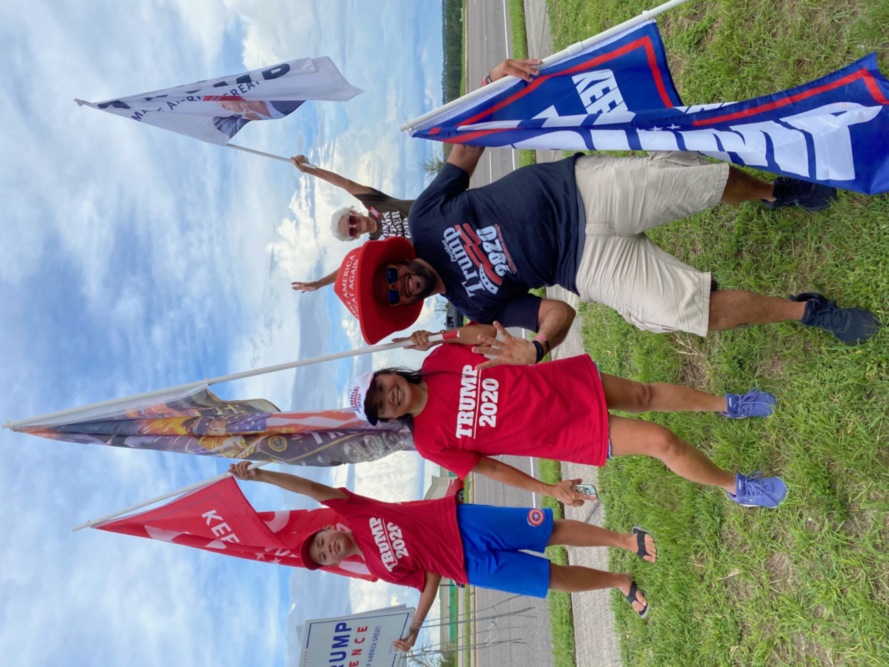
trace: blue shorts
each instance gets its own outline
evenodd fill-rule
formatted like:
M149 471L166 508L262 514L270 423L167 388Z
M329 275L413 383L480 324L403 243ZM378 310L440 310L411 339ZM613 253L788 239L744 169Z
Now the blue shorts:
M524 553L523 548L543 553L553 531L554 519L550 509L511 508L466 504L457 504L457 521L463 545L465 566L469 583L476 586L512 593L543 598L547 596L550 578L550 562L545 557Z

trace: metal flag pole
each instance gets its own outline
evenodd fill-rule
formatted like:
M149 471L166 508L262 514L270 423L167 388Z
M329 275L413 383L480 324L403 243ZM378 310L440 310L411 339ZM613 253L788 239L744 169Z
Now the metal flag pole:
M402 348L411 345L411 341L407 339L402 341L362 348L323 356L305 360L300 360L260 368L189 383L97 403L15 421L6 422L3 427L12 430L26 426L40 424L86 411L107 408L161 396L176 392L184 392L206 386L306 366L350 357ZM436 343L443 340L441 334L429 335L429 343Z
M230 144L226 144L226 147L238 150L273 159L290 163L290 158L276 155L241 146L237 145Z
M291 162L291 158L280 156L233 144L226 144L226 147L273 159L290 163ZM303 165L313 169L317 169L317 166L310 162L304 162Z
M227 472L208 479L159 496L147 501L142 502L124 509L103 516L96 519L89 520L72 528L72 532L76 532L83 529L135 511L173 497L179 496L203 488L232 475ZM274 461L254 462L248 468L253 469L266 466Z
M688 1L689 0L670 0L650 10L645 10L635 17L564 49L543 59L541 68L561 59L579 52L597 42L602 41ZM403 131L411 131L416 127L441 114L466 105L478 97L487 96L513 84L519 78L512 76L507 76L483 87L477 89L457 99L447 103L417 118L406 122L399 127Z

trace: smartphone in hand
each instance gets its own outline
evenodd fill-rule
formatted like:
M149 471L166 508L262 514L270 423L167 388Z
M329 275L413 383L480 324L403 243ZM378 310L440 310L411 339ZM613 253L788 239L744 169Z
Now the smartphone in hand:
M576 492L592 496L598 499L598 494L597 489L595 485L591 484L581 483L583 484L576 484L574 488Z

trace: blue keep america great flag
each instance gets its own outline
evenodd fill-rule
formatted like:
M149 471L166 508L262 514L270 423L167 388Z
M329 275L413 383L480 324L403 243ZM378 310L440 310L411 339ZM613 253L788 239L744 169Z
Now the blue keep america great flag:
M410 128L412 135L452 143L537 149L695 151L726 161L869 194L889 191L889 83L879 70L873 53L827 76L792 89L741 102L684 106L673 84L660 34L652 21L547 64L531 84L517 79L494 85Z

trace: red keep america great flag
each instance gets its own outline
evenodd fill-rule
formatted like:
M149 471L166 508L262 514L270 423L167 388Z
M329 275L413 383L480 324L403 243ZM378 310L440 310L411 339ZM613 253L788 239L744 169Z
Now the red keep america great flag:
M162 506L119 519L114 519L94 525L97 529L168 542L250 560L297 567L305 567L297 548L304 536L318 531L327 526L347 528L341 516L332 509L273 511L257 512L246 499L234 478L229 477L182 496ZM376 581L360 559L349 559L335 566L320 569L343 575L371 581Z

